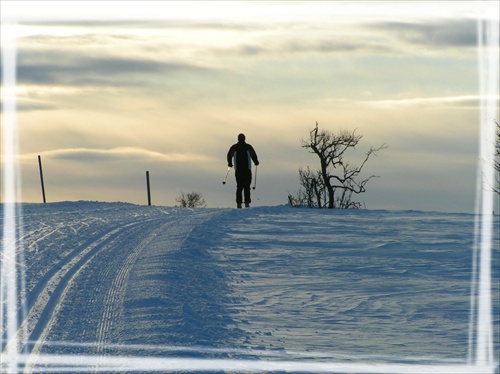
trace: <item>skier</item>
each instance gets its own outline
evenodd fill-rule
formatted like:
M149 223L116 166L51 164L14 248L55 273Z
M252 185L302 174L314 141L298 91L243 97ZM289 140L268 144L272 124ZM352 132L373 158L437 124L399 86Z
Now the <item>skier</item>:
M245 134L238 134L238 143L231 146L227 154L228 167L233 167L234 162L236 184L237 182L236 197L237 208L241 208L244 201L245 207L249 207L251 202L250 191L250 187L252 179L251 164L252 160L256 166L259 165L258 157L253 147L249 144L245 142ZM244 200L242 196L242 191L244 196Z

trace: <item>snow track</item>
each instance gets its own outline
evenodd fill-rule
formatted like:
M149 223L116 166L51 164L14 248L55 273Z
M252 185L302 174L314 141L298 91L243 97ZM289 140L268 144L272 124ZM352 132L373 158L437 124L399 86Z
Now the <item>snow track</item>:
M180 222L175 218L175 212L165 212L154 208L138 213L136 207L126 204L122 206L110 204L109 217L105 218L106 209L92 213L93 203L67 204L71 209L78 207L75 219L71 220L67 211L60 217L56 216L62 212L54 208L55 216L45 210L43 218L49 222L40 222L38 211L33 222L28 217L23 239L26 244L26 269L29 288L26 293L18 314L19 328L15 339L21 342L21 352L30 355L26 365L27 373L36 363L35 358L42 350L47 340L56 344L59 339L69 344L88 340L93 346L92 353L102 353L104 345L116 338L116 324L122 313L120 306L123 301L129 275L132 267L144 248L173 221ZM2 353L10 343L6 340L5 331L2 331ZM120 215L120 207L131 211ZM91 327L81 332L81 326ZM183 210L181 216L190 213Z
M118 237L135 228L150 224L142 222L133 222L106 230L73 251L53 267L45 276L41 278L37 285L30 293L28 298L31 302L27 309L29 310L28 315L21 325L20 331L26 331L29 335L28 341L37 343L33 345L27 344L25 351L34 355L38 354L49 332L54 325L67 295L81 271L85 269L93 258L100 251L112 248ZM32 322L36 319L36 323Z
M137 259L141 254L142 250L153 240L158 233L164 229L165 225L160 225L136 247L131 252L126 259L123 264L119 269L110 287L107 291L103 304L103 312L102 317L99 323L97 338L98 353L103 354L103 345L112 341L111 333L114 321L121 317L120 313L120 309L117 309L116 305L122 305L125 291L130 272Z
M67 275L75 272L75 269L79 261L94 249L98 248L103 242L113 236L113 233L119 231L120 228L108 228L90 238L82 245L76 248L54 265L39 279L37 283L27 294L18 317L20 322L20 327L18 331L18 335L25 335L23 340L31 340L36 341L38 337L36 331L41 329L40 316L46 317L51 307L55 305L54 299L56 299L58 293L54 294L56 288L60 291L62 286L67 282ZM43 230L41 235L29 243L29 248L58 231L58 229L54 229L45 234ZM23 310L27 311L27 315L23 316L21 312ZM27 235L23 240L29 240L30 235Z
M117 352L109 347L134 342L143 342L155 335L165 337L166 330L157 327L166 320L163 314L150 313L144 306L152 303L152 309L161 309L162 300L169 298L173 301L175 297L163 294L166 287L173 290L180 288L180 284L165 285L162 280L171 267L171 261L175 262L186 254L179 251L189 245L193 231L199 231L199 226L222 211L210 210L194 212L187 209L174 209L167 211L151 208L146 216L132 215L120 218L118 224L110 225L109 221L99 223L98 217L92 218L93 233L81 244L69 252L64 243L59 250L64 256L50 267L27 293L24 309L28 311L19 328L19 333L27 343L22 351L32 356L26 363L26 373L36 366L37 355L45 352L72 353L84 351L89 354L104 355ZM49 232L37 229L36 236L32 232L25 237L30 238L43 250L43 240L54 239L54 229ZM58 234L63 237L79 231L71 224ZM186 303L184 295L176 295L183 303L182 313L195 310ZM155 343L168 344L168 339ZM179 273L190 272L184 267ZM181 282L188 282L184 275ZM190 267L185 261L182 266ZM32 251L33 257L39 251ZM198 299L193 304L196 309Z

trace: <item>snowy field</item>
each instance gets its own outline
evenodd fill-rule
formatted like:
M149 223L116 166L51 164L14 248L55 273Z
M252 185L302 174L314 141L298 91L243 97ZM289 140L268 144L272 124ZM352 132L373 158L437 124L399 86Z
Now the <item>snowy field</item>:
M19 314L23 356L18 363L27 372L116 372L130 370L136 372L190 371L235 372L257 371L274 372L314 372L329 367L340 372L359 372L361 367L341 365L404 365L406 372L419 372L419 364L464 365L468 357L474 215L410 211L326 210L295 209L285 206L244 209L195 209L139 206L122 203L67 202L47 204L23 204L22 260L25 271L19 282L23 286L18 295L23 306ZM500 254L499 219L496 215L493 246L494 360L500 357L499 282ZM2 333L2 350L6 349L6 329ZM287 362L287 368L264 366Z

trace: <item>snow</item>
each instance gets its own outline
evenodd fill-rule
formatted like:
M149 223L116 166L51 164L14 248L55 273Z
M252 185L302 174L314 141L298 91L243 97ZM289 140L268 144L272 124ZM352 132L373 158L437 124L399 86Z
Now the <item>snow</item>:
M468 365L472 267L475 215L412 211L330 210L295 209L288 206L264 207L245 209L193 209L79 201L45 204L22 204L22 252L23 268L18 281L25 287L19 294L22 352L18 362L29 372L124 372L204 371L219 372L415 372L437 368L435 372L480 372L478 368ZM498 361L500 350L499 270L500 260L499 218L495 215L492 266L494 357ZM6 323L2 320L3 351L6 347Z

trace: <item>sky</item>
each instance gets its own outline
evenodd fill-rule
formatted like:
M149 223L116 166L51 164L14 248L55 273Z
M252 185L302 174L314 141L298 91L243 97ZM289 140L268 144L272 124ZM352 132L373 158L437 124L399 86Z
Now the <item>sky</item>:
M93 2L1 1L2 28L16 34L16 113L23 202L42 202L37 156L41 155L47 201L119 201L147 205L146 170L150 172L152 204L172 207L181 193L195 191L203 195L208 207L235 207L235 181L231 171L226 185L221 184L227 172L226 153L242 132L259 156L256 187L252 192L252 207L286 204L288 194L296 194L300 187L298 171L301 167L319 168L318 159L300 146L318 121L319 128L336 133L343 130L354 131L364 138L348 157L358 165L370 147L389 146L367 162L362 176L378 175L367 184L367 192L355 197L369 209L419 210L451 212L474 212L479 152L479 102L477 27L477 14L498 17L498 2L455 1L319 2L311 1L237 2L185 1Z

